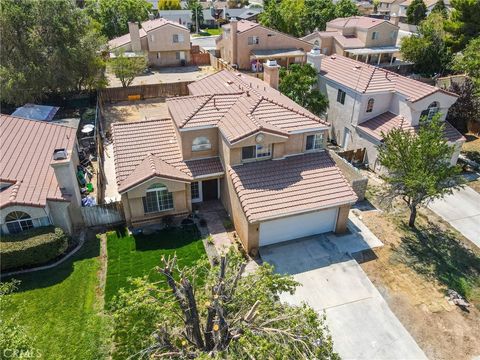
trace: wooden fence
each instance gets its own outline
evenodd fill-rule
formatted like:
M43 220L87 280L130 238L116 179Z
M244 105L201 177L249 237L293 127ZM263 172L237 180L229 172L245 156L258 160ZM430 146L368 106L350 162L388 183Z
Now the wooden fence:
M122 202L113 202L115 203L104 204L88 207L82 207L81 211L84 221L86 227L89 227L101 225L115 225L123 223L125 219Z
M208 53L204 53L198 52L200 53L192 53L191 56L191 63L194 65L200 66L201 65L210 65L210 54Z
M182 82L165 83L130 86L125 88L121 87L101 89L100 94L101 100L104 102L112 102L129 100L129 97L133 97L137 96L141 99L145 99L163 97L184 96L189 95L188 86L191 82L187 81Z

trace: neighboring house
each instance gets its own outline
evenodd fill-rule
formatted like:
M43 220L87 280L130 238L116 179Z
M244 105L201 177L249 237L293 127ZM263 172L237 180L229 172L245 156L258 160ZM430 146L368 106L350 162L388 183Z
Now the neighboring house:
M252 21L256 22L259 14L264 10L261 8L246 8L232 9L228 9L225 3L225 7L219 7L213 10L209 9L203 10L204 24L210 27L214 27L218 25L219 22L228 22L231 18L235 18L238 20L245 20ZM214 12L216 17L214 17L213 12Z
M325 120L314 115L277 91L279 66L270 61L265 67L265 78L268 83L256 78L224 70L188 85L191 96L166 99L171 119L158 119L113 125L114 154L117 180L128 226L138 226L157 221L167 215L186 215L192 212L192 204L219 199L231 217L243 245L248 252L254 252L261 246L319 233L332 231L345 232L350 207L358 198L325 148L329 126Z
M407 16L407 9L410 4L411 4L412 0L405 0L399 4L399 9L397 13L400 17L402 20L406 20ZM431 12L438 1L439 0L424 0L424 2L427 8L427 16ZM445 5L448 11L452 10L451 9L450 1L448 0L444 0Z
M160 18L141 23L141 29L137 23L130 22L128 34L113 39L108 42L110 51L141 52L145 53L148 58L148 63L153 66L177 66L183 63L189 63L191 57L190 52L191 48L190 41L190 31L185 27L175 22Z
M396 24L386 20L360 16L345 18L337 18L327 23L326 27L326 31L316 31L302 38L320 49L322 53L326 55L337 54L353 58L359 61L374 64L392 64L395 60L395 55L399 50L396 44L399 28Z
M378 152L376 148L383 140L382 132L386 133L392 129L399 128L414 132L418 130L420 117L425 116L430 117L439 112L444 121L449 108L457 99L457 95L444 90L397 74L381 68L362 63L339 55L325 56L312 50L308 60L319 72L319 86L322 93L326 94L329 100L328 119L332 124L332 130L331 137L346 150L366 148L366 161L371 169L378 170L377 158ZM456 163L465 138L449 123L445 121L445 135L451 145L456 148L451 160L452 165Z
M36 227L45 226L52 224L61 228L70 234L74 226L83 224L81 212L81 197L76 175L76 168L79 163L77 151L76 128L1 114L0 119L0 152L1 156L0 173L0 224L2 233L16 233Z
M377 13L388 16L391 15L399 15L400 8L400 4L405 0L380 0L380 1L379 5L377 9Z
M363 15L367 16L372 14L374 9L374 7L372 3L368 1L357 1L356 4L358 10L361 15Z
M267 60L276 60L281 66L287 66L292 63L304 63L306 60L306 53L312 48L311 44L305 41L263 26L257 23L245 20L237 20L232 18L229 24L223 26L223 33L216 39L217 49L220 53L221 58L240 69L254 69L259 70L259 64Z
M184 26L188 29L191 29L193 23L192 20L192 11L190 10L159 10L158 12L158 16L165 19L179 24Z

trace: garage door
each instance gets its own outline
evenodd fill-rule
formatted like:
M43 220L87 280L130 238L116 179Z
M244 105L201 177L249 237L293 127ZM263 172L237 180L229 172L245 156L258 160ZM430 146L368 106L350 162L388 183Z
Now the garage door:
M316 234L333 231L335 227L338 208L333 208L316 212L293 216L277 219L260 223L259 245L264 246Z

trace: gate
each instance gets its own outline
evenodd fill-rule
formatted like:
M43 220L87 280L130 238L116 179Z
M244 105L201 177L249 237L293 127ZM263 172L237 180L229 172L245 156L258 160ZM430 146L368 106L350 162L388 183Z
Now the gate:
M114 225L122 223L125 221L123 206L121 202L113 202L115 203L104 204L81 208L82 215L86 226L91 227L101 225Z

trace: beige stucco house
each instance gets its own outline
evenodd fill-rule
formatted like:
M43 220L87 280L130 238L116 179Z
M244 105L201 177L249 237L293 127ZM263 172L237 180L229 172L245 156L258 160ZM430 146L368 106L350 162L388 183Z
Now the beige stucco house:
M137 23L129 22L129 33L120 37L115 38L109 41L108 45L111 52L115 53L120 51L147 54L148 62L151 66L178 66L184 63L189 63L191 55L190 32L186 27L178 23L161 18L141 23L141 29Z
M36 227L54 225L62 228L70 234L75 226L83 224L82 216L80 211L81 203L81 197L76 175L76 167L79 163L77 151L76 129L68 126L0 114L0 152L1 156L0 171L0 222L1 232L5 234L16 233Z
M328 55L337 54L350 57L356 60L376 65L385 64L392 64L395 60L395 54L400 50L396 45L399 27L398 28L397 23L379 19L362 16L354 16L352 17L335 19L327 23L325 31L316 31L302 38L321 50L322 54Z
M128 225L137 226L159 221L166 215L186 215L192 212L192 204L219 199L231 217L243 245L247 251L254 252L261 246L319 233L333 231L341 233L345 231L350 207L358 198L325 148L330 125L322 118L317 117L275 90L276 84L268 84L259 79L225 70L189 84L190 96L167 99L170 118L127 123L115 123L112 128L117 181ZM270 61L266 66L271 73L266 79L273 82L278 81L279 66Z
M252 69L257 70L261 69L261 64L267 60L276 60L278 64L286 67L290 64L295 63L304 63L306 60L306 53L312 48L312 44L305 41L266 27L254 22L232 18L228 24L222 26L223 33L216 40L216 46L221 58L230 64L244 70Z
M436 87L408 78L384 69L353 60L339 55L325 56L314 50L309 55L308 60L317 70L319 74L319 88L329 99L328 120L332 125L330 137L346 150L366 149L366 161L371 169L378 170L377 158L378 152L376 147L383 141L382 133L388 133L391 129L398 128L414 132L418 130L420 118L424 116L431 117L437 113L441 113L441 119L445 120L449 107L457 101L457 95ZM450 144L456 148L451 160L452 165L456 163L465 139L453 126L445 121L445 135Z

